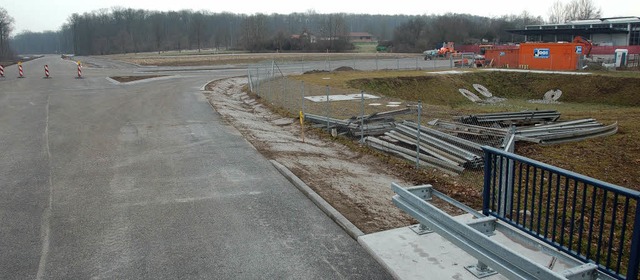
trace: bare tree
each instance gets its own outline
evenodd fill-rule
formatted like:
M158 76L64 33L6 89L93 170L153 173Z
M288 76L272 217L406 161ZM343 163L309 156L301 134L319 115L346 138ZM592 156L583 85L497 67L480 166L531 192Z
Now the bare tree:
M564 6L563 12L564 18L564 22L575 20L593 19L601 17L602 12L600 8L596 7L592 0L573 0Z
M559 24L564 22L565 18L565 8L561 1L560 0L556 0L553 4L549 9L549 17L548 22L554 24Z
M4 8L0 7L0 59L10 58L11 52L9 48L9 39L10 35L13 30L13 26L14 20L8 13Z

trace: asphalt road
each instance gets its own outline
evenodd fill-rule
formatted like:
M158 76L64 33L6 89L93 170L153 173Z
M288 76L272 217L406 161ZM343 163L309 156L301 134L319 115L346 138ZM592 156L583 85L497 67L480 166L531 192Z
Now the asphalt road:
M25 78L17 78L17 66L6 67L4 78L0 80L0 279L388 279L390 275L350 237L273 168L269 162L262 156L213 110L199 90L209 80L245 74L244 68L198 69L187 71L164 71L173 77L124 85L111 82L105 78L111 75L127 75L143 70L124 63L88 59L98 68L83 68L84 79L76 79L76 65L53 55L24 63ZM43 79L45 63L49 66L52 78Z

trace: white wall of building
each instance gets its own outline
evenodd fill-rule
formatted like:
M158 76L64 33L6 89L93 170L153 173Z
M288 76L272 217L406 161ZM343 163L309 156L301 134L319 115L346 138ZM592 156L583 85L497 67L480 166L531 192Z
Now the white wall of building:
M627 34L593 34L592 37L592 41L595 45L606 46L624 46L628 45L628 43L627 38L628 40Z

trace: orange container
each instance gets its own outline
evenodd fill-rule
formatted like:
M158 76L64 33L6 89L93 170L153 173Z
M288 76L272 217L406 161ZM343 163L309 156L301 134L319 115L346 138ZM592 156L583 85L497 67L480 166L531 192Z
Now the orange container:
M487 49L485 52L485 61L490 64L491 67L504 68L518 68L519 53L519 49Z
M582 45L574 43L520 43L519 60L519 67L523 69L550 70L576 70L578 67L579 58L581 54Z

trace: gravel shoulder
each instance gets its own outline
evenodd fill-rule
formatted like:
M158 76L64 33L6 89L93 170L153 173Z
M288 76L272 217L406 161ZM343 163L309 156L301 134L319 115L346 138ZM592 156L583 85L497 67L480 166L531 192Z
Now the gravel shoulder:
M246 78L231 78L211 82L204 92L214 109L224 117L228 122L239 130L250 143L266 157L284 165L348 219L365 234L409 225L414 221L391 203L392 193L390 186L391 182L396 182L407 186L411 184L396 176L377 158L370 155L357 153L338 143L323 140L312 133L305 133L305 142L302 141L300 122L279 115L272 112L243 92L243 88L246 84Z

